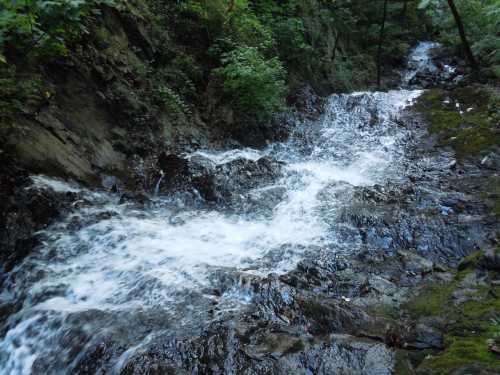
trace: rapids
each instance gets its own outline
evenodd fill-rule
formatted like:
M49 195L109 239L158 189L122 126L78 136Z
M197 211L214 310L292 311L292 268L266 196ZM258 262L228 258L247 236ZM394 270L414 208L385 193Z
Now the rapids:
M293 269L300 259L314 256L318 250L329 253L356 251L359 241L337 218L336 205L348 205L349 194L335 194L355 187L373 185L406 178L401 171L406 160L405 151L411 134L399 121L400 112L419 96L422 91L401 89L387 92L361 92L331 95L324 114L318 121L297 123L288 142L269 145L265 150L244 149L219 151L202 150L186 155L187 159L198 157L215 166L241 159L251 164L266 156L283 164L283 173L270 183L263 183L247 191L238 198L242 203L251 200L258 203L240 211L200 204L177 196L162 196L159 192L160 179L150 204L139 206L133 203L120 203L119 197L110 193L86 190L75 184L38 176L32 178L36 186L59 191L78 192L83 199L68 216L43 231L43 244L5 277L4 289L0 295L2 302L17 302L21 309L10 317L0 335L0 374L74 374L86 350L102 337L110 337L119 344L116 353L103 361L102 366L109 373L119 373L129 357L156 335L190 335L210 320L219 318L229 311L242 308L252 300L251 292L242 281L245 275L281 274ZM433 44L418 46L410 58L411 70L405 76L407 80L428 64L427 51ZM267 199L269 191L279 191L278 199ZM214 300L218 305L217 311L213 311Z

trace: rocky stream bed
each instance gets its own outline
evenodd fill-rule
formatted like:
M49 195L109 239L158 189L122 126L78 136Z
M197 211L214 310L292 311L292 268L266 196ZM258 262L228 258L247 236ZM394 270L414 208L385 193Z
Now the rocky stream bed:
M498 149L492 148L486 156L467 159L429 130L429 120L423 110L430 96L421 87L456 85L461 78L453 65L434 66L428 52L437 45L424 42L412 53L401 90L336 94L324 100L310 97L304 103L305 110L286 121L278 133L288 135L287 140L270 142L265 148L191 149L176 153L164 152L157 157L155 177L147 192L124 192L115 178L106 179L102 190L89 189L73 182L35 175L8 164L2 176L5 227L2 231L2 267L0 303L0 374L315 374L494 374L500 371L499 339L500 331L500 255L498 246L497 185L500 160ZM460 103L449 111L473 113L481 107L461 108Z

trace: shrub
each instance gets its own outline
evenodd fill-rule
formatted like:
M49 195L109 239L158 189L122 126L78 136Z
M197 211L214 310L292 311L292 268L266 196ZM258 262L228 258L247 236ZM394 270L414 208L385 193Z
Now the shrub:
M88 1L78 0L54 0L50 1L34 0L15 1L9 0L0 0L0 60L5 63L5 49L9 47L14 50L16 56L24 57L29 54L35 53L44 56L59 56L67 53L67 41L71 41L88 32L84 20L88 17L99 13L98 7L102 4L112 5L114 0L92 0Z
M162 105L175 117L179 119L183 118L190 114L190 109L178 94L173 90L169 87L163 84L159 84L156 88L155 96L157 103Z
M15 67L2 64L0 67L0 122L12 116L23 112L26 108L42 99L41 81L38 76L25 77L17 74ZM47 93L46 95L51 95Z
M223 67L216 69L215 73L223 82L223 87L225 94L229 95L234 106L242 109L249 110L260 117L267 117L283 109L286 92L286 88L284 79L285 71L281 63L277 57L265 59L256 47L238 47L232 51L223 55L222 61Z

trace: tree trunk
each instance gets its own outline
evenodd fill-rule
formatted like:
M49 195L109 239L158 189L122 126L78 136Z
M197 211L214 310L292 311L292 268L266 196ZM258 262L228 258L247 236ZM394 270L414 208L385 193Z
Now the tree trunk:
M387 13L387 8L388 0L384 0L383 11L383 16L381 25L380 30L378 47L377 56L377 87L381 88L380 87L381 79L381 60L382 48L384 33L386 19Z
M475 59L467 39L464 27L462 20L453 0L447 0L449 6L453 15L454 19L459 32L463 49L467 60L469 64L473 69L477 69L478 67L477 61Z
M334 44L332 57L331 61L332 65L334 61L335 61L337 48L338 48L338 44L340 37L340 32L337 32L337 35L336 35Z
M405 22L406 24L407 18L408 4L408 0L404 0L404 3L402 11L402 18L403 22Z

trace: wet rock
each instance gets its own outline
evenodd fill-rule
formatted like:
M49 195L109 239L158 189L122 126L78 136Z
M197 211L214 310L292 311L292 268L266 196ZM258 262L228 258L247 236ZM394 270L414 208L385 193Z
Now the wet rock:
M405 343L405 348L420 349L418 350L427 349L443 349L443 333L437 329L426 325L421 323L418 323L414 331L414 341L412 341Z
M481 260L481 264L487 269L495 271L500 271L500 248L498 247L490 247L484 250L484 254Z
M284 200L287 193L286 187L281 186L270 186L270 187L259 189L253 189L242 199L235 203L240 207L243 212L255 213L262 214L262 213L270 215L277 204Z
M60 192L47 188L35 186L26 171L16 166L6 159L0 161L2 168L0 172L0 257L1 267L5 273L31 252L38 243L37 232L45 228L65 211L71 208L71 204L78 199L78 194L73 192Z
M188 160L179 156L175 154L171 154L164 152L159 155L157 165L159 170L161 170L164 174L164 179L163 183L168 186L172 185L179 178L187 173L188 164Z
M485 156L481 159L480 164L482 167L498 171L500 168L500 152L496 151L497 152L490 152Z
M416 273L425 274L431 272L435 267L434 262L416 254L407 251L399 250L398 255L402 257L403 265L404 263L405 270Z
M173 374L181 374L197 372L202 373L227 374L241 373L250 374L277 374L282 375L296 373L321 375L343 373L372 374L390 374L394 359L392 352L382 344L366 340L361 340L348 335L332 335L317 343L284 333L272 333L262 338L262 332L255 332L259 337L252 338L250 343L244 344L242 331L220 327L218 334L212 334L189 344L177 342L166 343L163 347L175 349L177 352L166 358L161 356L160 352L153 349L131 360L120 374L145 374L155 373L153 369L158 368ZM222 354L231 347L230 356ZM198 363L194 358L201 358Z
M356 187L351 201L343 207L342 203L335 208L340 211L340 218L344 223L348 223L357 229L364 244L371 249L383 249L390 254L402 249L416 249L420 256L429 260L443 263L443 258L448 262L466 256L475 250L478 243L486 243L488 230L484 225L484 216L475 215L477 204L460 198L449 196L447 201L441 203L435 199L433 193L421 185L409 188L406 186L388 186ZM470 210L474 215L466 216L462 213ZM461 212L458 221L456 211ZM427 269L431 268L430 264L421 269ZM441 230L446 227L446 231Z
M325 98L318 96L310 86L304 86L298 90L293 96L288 99L289 104L293 104L298 111L299 116L303 117L302 116L313 119L319 117L322 113L324 109L325 102Z
M120 198L119 203L122 204L129 202L134 203L136 203L140 205L144 205L150 202L150 199L148 195L142 192L127 192L123 194L122 194Z
M468 365L464 365L460 366L451 373L453 375L487 375L492 374L488 371L486 372L480 365L476 364L470 364Z
M238 204L246 204L248 199L250 206L259 196L267 198L271 203L283 195L283 190L278 188L266 191L254 192L250 197L242 196L256 188L274 182L281 174L282 164L269 157L262 157L256 160L241 158L218 164L207 157L199 155L193 155L186 159L175 156L161 159L165 174L165 180L164 188L176 190L186 190L195 189L205 201L227 205Z
M262 185L268 184L274 181L281 174L281 164L269 157L264 157L255 161L244 159L239 159L226 163L217 166L212 177L212 182L219 197L226 201L232 201L237 195Z

